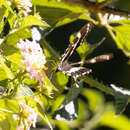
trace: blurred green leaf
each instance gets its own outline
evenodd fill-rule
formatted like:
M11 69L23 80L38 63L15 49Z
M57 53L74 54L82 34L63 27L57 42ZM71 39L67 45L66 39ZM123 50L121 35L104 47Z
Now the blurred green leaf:
M57 97L53 102L52 112L54 113L54 111L56 111L62 103L65 98L65 95L58 95Z
M7 117L9 117L9 115L5 114L5 113L0 111L0 128L1 130L5 130L10 129L10 125L9 121Z
M98 112L104 105L104 99L103 101L104 98L102 94L101 94L97 91L89 89L85 90L84 88L83 94L88 100L89 101L89 105L90 109L94 112Z
M64 121L61 121L55 120L54 123L57 124L59 129L62 130L71 130L70 126Z
M99 125L103 126L107 126L111 128L113 128L117 130L129 130L130 126L130 121L127 117L123 115L118 115L120 116L115 117L114 112L109 112L111 111L107 112L101 117L101 121L100 121Z
M80 123L83 123L83 120L84 122L87 118L88 120L91 115L89 108L88 102L86 102L83 100L79 98L78 101L79 105L79 109L77 121Z
M13 116L14 115L1 111L0 112L0 130L12 130L16 129L17 123L17 121L14 121Z
M125 25L127 24L123 25L121 25L113 28L113 29L116 33L116 37L115 35L116 39L116 43L119 48L129 57L130 57L130 25L129 24Z
M24 39L29 38L31 37L31 33L29 29L26 28L33 26L31 25L36 25L40 26L44 28L48 26L47 24L37 18L37 17L29 15L30 16L25 17L21 22L21 24L20 28L9 34L5 39L2 44L6 44L5 43L9 45L13 45L16 46L16 43L19 42L20 39Z
M10 113L11 111L11 114L16 113L18 113L20 110L18 103L16 101L9 99L5 99L7 98L4 99L0 99L0 110L2 111L6 111L4 112Z
M56 79L59 85L61 86L65 86L66 85L68 81L68 77L63 73L62 72L58 72L56 75Z

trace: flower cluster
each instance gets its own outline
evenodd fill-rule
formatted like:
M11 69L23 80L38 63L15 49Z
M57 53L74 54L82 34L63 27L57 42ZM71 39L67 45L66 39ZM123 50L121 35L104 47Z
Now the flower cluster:
M19 9L17 10L21 10L22 9L25 16L27 16L28 13L31 12L31 9L30 9L32 6L31 0L10 0L11 2L11 4L15 4L15 6Z
M40 43L35 42L37 41L33 41L25 40L26 41L20 40L19 44L18 42L17 45L18 47L21 51L21 55L24 56L24 60L22 61L23 63L26 67L27 72L29 72L31 77L31 79L36 78L40 81L40 85L42 85L43 77L44 79L45 74L44 70L48 69L45 67L46 59L45 54L44 56L43 51L39 44Z
M13 116L14 120L16 120L20 121L19 125L17 126L17 130L23 130L25 127L26 125L26 129L29 130L30 130L31 125L34 127L36 127L36 124L38 116L37 112L33 109L27 105L22 102L19 101L19 105L21 110L22 115L21 116L15 115Z

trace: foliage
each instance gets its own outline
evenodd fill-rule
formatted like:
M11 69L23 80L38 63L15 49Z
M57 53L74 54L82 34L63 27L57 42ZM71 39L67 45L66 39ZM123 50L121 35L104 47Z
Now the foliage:
M64 26L77 20L81 19L87 22L91 21L95 26L107 28L106 29L113 40L117 48L121 50L126 57L130 58L130 16L130 12L118 10L112 8L108 8L107 5L115 1L113 0L98 0L95 2L86 1L60 0L32 0L30 4L28 0L28 5L21 6L21 0L1 0L0 5L0 77L0 129L4 130L8 129L12 130L17 129L30 129L31 126L35 127L36 119L41 120L36 124L52 129L56 126L63 130L68 130L76 128L81 128L84 130L88 130L95 129L101 126L107 126L119 130L126 130L130 128L129 124L130 120L122 114L130 100L130 91L123 89L117 85L111 84L105 84L97 79L87 75L78 79L80 81L79 88L76 87L73 79L69 82L69 77L64 74L64 73L56 71L60 60L60 54L51 45L47 40L47 36L51 34L56 29ZM46 59L42 68L39 64L41 63L37 57L36 61L34 58L26 63L23 54L18 45L21 39L25 41L27 39L39 43L43 50L43 55L45 54ZM96 50L100 45L104 44L105 36L99 41L95 40L93 46L85 41L80 47L76 49L82 61L85 61L86 57ZM93 87L115 97L115 109L113 104L105 101L103 94L96 90L87 87ZM27 66L30 62L33 64L30 68ZM120 114L116 119L114 113L117 115ZM31 51L29 47L28 54ZM33 60L38 62L34 64ZM32 48L36 51L36 47ZM68 88L68 81L70 86Z

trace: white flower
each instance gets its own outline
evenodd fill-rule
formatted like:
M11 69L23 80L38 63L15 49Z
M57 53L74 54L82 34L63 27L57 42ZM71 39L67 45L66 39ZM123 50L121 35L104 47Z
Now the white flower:
M22 61L23 63L26 67L27 72L29 72L32 79L35 78L36 78L40 81L40 85L42 85L42 83L44 76L45 75L44 70L48 69L45 67L46 59L45 54L44 56L43 51L39 44L40 43L35 42L37 41L33 41L25 40L26 41L21 40L19 41L21 42L17 43L18 49L19 47L21 51L21 55L24 56L24 60Z

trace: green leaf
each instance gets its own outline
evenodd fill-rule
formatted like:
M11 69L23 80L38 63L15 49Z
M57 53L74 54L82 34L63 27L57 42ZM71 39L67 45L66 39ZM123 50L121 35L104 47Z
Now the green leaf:
M68 77L64 74L62 72L58 72L56 76L56 79L59 85L61 86L65 86L66 85L68 81Z
M26 28L33 26L31 25L36 25L40 26L44 28L48 26L47 24L37 18L37 17L29 15L30 16L25 17L21 22L21 24L20 28L11 33L6 37L2 43L2 44L6 44L5 43L9 45L14 45L16 48L16 43L19 42L20 39L24 39L29 38L31 37L31 33L29 29Z
M10 61L14 63L20 67L25 68L25 66L22 62L23 56L22 58L21 54L17 53L12 53L14 54L8 55L6 56L6 60L7 59Z
M8 78L7 74L6 73L2 67L0 67L0 80L4 80Z
M50 26L48 24L41 20L37 17L36 16L28 15L28 16L24 18L21 22L20 29L25 29L23 28L32 27L30 26L35 25L40 26L44 28Z
M32 3L38 6L43 8L40 8L40 12L42 12L41 15L47 22L48 23L52 25L56 24L56 26L60 26L67 23L71 22L79 18L80 19L84 19L92 21L92 19L88 16L85 14L89 12L87 11L85 11L87 10L78 6L71 5L71 6L67 4L62 2L58 2L57 0L49 0L51 1L46 0L42 1L43 0L36 0L38 1L33 0Z
M124 90L121 88L114 86L116 85L111 84L112 89L113 88L115 95L115 105L116 115L121 114L125 109L128 103L129 98L130 94L130 91L124 89Z
M1 50L2 50L2 54L7 60L12 62L20 66L20 67L24 67L24 66L21 62L22 56L21 56L16 44L17 43L18 43L20 39L23 39L31 37L31 34L29 30L23 29L24 30L19 30L7 36L4 40L0 46Z
M58 128L61 130L71 130L70 126L66 123L68 122L60 121L55 121L57 120L54 121L57 126L58 124Z
M80 56L82 61L84 61L87 55L90 54L99 46L104 42L105 38L102 39L102 40L92 45L85 42L80 46L76 49Z
M2 5L7 9L13 14L14 14L13 10L11 8L8 4L6 0L1 0L0 3L0 5Z
M10 69L9 67L8 69L8 67L5 63L2 56L0 56L0 64L3 69L6 73L6 74L9 79L13 79L14 77L14 75Z
M13 118L12 114L10 114L0 111L0 129L3 130L12 130L16 129L17 121L14 121Z
M74 5L71 6L62 2L58 2L57 0L49 0L51 1L46 0L42 1L44 0L39 0L35 1L37 0L32 0L32 2L33 4L39 6L37 5L42 6L54 8L60 8L70 10L74 12L82 12L86 10L78 6L72 6Z
M32 96L34 94L32 90L30 89L32 88L28 88L30 87L20 85L17 90L16 95L15 93L15 97L19 98L22 97Z
M116 117L115 116L113 110L112 112L108 111L110 112L106 112L101 118L101 119L99 123L100 126L107 126L116 130L129 130L130 126L130 122L129 118L123 115L120 115Z
M85 90L87 89L84 89L83 94L88 100L90 109L91 110L96 113L102 108L103 108L104 104L104 100L102 99L104 99L103 95L100 94L102 93L97 92L99 91L89 89Z
M113 28L113 29L116 33L115 39L116 37L116 43L119 48L129 57L130 57L130 25L126 24L128 25L121 25Z
M55 87L48 78L47 76L42 77L44 78L42 88L43 86L43 93L48 96L51 97L53 96L51 95L55 94L53 92L58 90L55 88Z
M0 24L4 16L5 10L5 8L2 8L0 4L0 13L1 11L0 16Z
M5 112L13 114L14 113L18 113L20 111L18 103L15 101L8 99L4 98L6 99L0 99L0 110Z
M21 29L17 30L14 32L10 34L6 37L2 43L2 44L6 44L4 43L8 44L9 47L9 45L14 45L12 46L16 47L16 43L19 42L20 39L24 39L29 38L31 37L31 33L30 30L26 29ZM7 47L4 47L4 45L0 45L3 47L5 48L4 49ZM6 46L8 46L6 45L5 45ZM10 51L11 51L11 50L10 49Z

